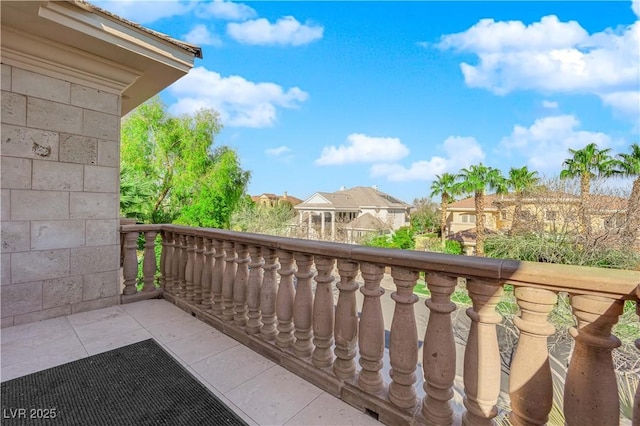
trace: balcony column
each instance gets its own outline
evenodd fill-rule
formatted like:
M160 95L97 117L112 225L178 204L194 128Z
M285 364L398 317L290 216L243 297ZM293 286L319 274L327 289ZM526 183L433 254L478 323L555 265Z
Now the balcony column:
M214 252L212 238L203 238L203 242L204 250L203 255L205 260L202 272L201 284L202 292L202 300L201 304L203 309L211 309L212 305L212 277L215 259L213 258Z
M194 276L195 254L195 236L191 235L188 235L186 240L187 242L186 254L185 277L185 288L186 292L185 296L185 300L189 302L194 302Z
M331 273L334 266L335 260L331 258L316 256L315 263L318 273L315 278L316 284L316 288L313 306L313 341L315 348L312 355L312 362L316 367L321 368L329 367L333 362L333 355L330 348L333 346L334 322L334 306L332 286L334 278Z
M224 259L225 255L222 241L215 239L212 242L213 249L215 250L215 254L213 255L214 263L211 280L212 304L212 310L213 314L220 317L223 312L223 298L222 294L223 284L223 279L225 263Z
M451 425L453 421L453 412L450 401L453 397L453 386L456 370L456 351L451 318L451 314L457 307L450 299L451 295L455 290L457 278L434 273L426 274L427 286L431 293L431 298L427 299L425 303L430 312L424 339L423 356L424 383L423 385L426 395L423 399L421 411L428 424L439 425Z
M247 293L248 271L248 264L250 260L248 256L248 248L246 244L235 243L236 251L238 255L236 259L237 269L233 287L234 311L234 324L241 327L246 326L248 320L247 311Z
M384 321L380 298L385 291L380 285L384 272L383 266L363 262L360 266L361 273L364 280L364 286L359 289L364 296L363 304L359 327L358 343L360 356L359 363L362 368L358 377L358 386L366 392L373 393L380 393L384 388L384 382L381 372L385 346L385 330Z
M320 239L324 240L325 238L325 213L323 210L321 213L320 211L321 233L321 237Z
M397 290L391 294L391 298L396 302L390 333L389 353L391 368L390 374L392 381L389 387L389 399L395 405L401 408L410 408L416 406L417 400L414 385L417 379L416 372L418 357L418 341L416 319L413 305L420 299L413 292L419 275L417 271L393 267L391 273Z
M123 295L129 295L137 293L137 274L138 268L137 251L137 240L139 236L139 232L126 232L123 245L124 251L123 271L124 283Z
M564 394L564 413L568 425L595 424L603 426L619 424L619 396L611 352L621 344L620 340L611 334L611 330L623 311L623 301L598 296L584 295L572 295L570 298L573 311L577 321L577 327L570 327L570 334L574 337L575 343L566 378Z
M335 241L336 239L335 230L335 211L332 211L331 214L331 241Z
M277 326L278 333L276 339L276 345L281 348L288 348L292 346L294 341L293 332L294 328L293 321L294 292L293 275L295 273L293 253L284 251L278 251L278 255L280 266L278 272L281 277L277 292L276 300Z
M340 281L337 285L339 292L337 306L335 310L335 329L334 333L335 343L335 347L334 351L336 358L333 367L334 374L339 378L344 380L349 379L355 376L356 370L355 358L358 332L358 323L356 299L355 292L359 287L355 280L358 269L357 263L339 259L337 263L338 269L340 276Z
M160 288L164 291L167 286L167 259L169 246L168 237L165 231L161 231L161 252L160 256L159 277L159 282Z
M195 236L195 248L194 252L195 254L194 258L195 258L193 273L194 291L194 303L198 305L202 304L202 275L205 261L204 256L204 246L203 237L199 236Z
M276 262L276 250L268 248L262 248L262 253L264 261L262 262L263 266L262 284L260 294L260 305L261 321L262 325L260 330L260 334L263 339L269 341L273 340L277 336L276 321L276 288L277 284L276 275L276 270L278 266Z
M180 298L184 298L186 293L185 292L185 276L186 258L187 260L186 251L186 237L182 234L178 234L176 242L176 251L178 252L175 261L174 259L174 285L175 285L177 277L176 296ZM177 275L175 272L177 270Z
M295 253L294 257L297 265L297 271L295 275L297 279L297 288L295 294L293 310L293 314L295 330L294 334L296 338L294 345L294 352L297 357L304 358L311 356L313 348L312 340L313 299L311 279L314 275L311 269L313 262L313 256L301 253Z
M308 215L308 226L307 239L310 239L311 237L312 219L312 212L309 212Z
M144 236L145 240L144 248L143 271L143 280L144 284L143 291L147 292L151 292L155 291L155 277L157 269L155 250L155 240L157 235L157 231L146 231Z
M247 300L248 313L247 330L248 334L256 334L260 332L262 326L260 304L261 306L261 290L263 278L263 268L264 262L261 256L261 247L252 244L249 248L250 261L249 266L250 268L248 281Z
M499 283L472 279L467 279L467 288L472 301L472 306L466 312L471 319L471 324L464 357L464 405L467 410L463 415L462 424L466 426L485 425L493 425L493 419L497 414L496 404L498 399L500 388L500 358L496 325L500 322L502 317L495 309L503 293L503 288Z
M163 273L165 277L164 286L164 291L169 293L174 294L174 280L173 265L175 253L175 249L174 236L172 232L166 231L162 231L164 240L166 238L166 256L164 256L164 271Z
M227 241L223 241L223 247L227 257L224 258L225 264L222 287L223 307L223 311L222 316L225 321L232 321L234 318L234 283L236 275L237 266L235 262L236 255L233 242Z
M520 317L514 317L514 323L520 331L519 339L509 377L509 391L512 409L509 419L513 426L546 425L553 401L553 387L547 342L548 337L555 332L555 328L546 319L558 300L556 294L547 290L528 287L517 287L514 292L521 312Z

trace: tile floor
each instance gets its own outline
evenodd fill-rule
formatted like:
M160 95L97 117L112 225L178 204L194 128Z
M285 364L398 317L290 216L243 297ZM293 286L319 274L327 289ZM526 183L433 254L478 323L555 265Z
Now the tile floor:
M0 349L1 382L153 337L206 386L251 425L381 425L377 421L304 380L164 300L150 300L1 329Z

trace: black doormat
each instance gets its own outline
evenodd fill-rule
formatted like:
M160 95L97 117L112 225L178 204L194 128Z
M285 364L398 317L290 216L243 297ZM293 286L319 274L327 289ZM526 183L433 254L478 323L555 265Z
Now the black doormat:
M244 421L224 404L152 339L143 341L1 383L2 416L1 425L84 425L88 426L109 425L183 425L187 426L206 425L247 425Z

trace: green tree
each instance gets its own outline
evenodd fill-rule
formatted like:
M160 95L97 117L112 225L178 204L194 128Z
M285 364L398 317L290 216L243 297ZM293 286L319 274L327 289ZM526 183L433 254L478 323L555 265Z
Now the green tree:
M634 179L632 189L627 204L626 219L623 234L624 243L628 246L632 247L637 241L640 225L640 145L636 143L631 145L630 153L618 154L615 164L616 175L617 174Z
M498 193L506 193L506 182L500 171L497 169L480 164L474 165L469 168L464 168L457 176L456 190L462 193L474 194L475 209L476 217L476 256L484 256L485 226L485 217L484 213L485 207L485 192L487 188L494 190Z
M447 206L453 201L453 197L459 193L456 183L456 176L448 173L444 173L441 175L436 175L436 180L433 181L430 188L431 192L430 197L441 195L440 214L440 225L441 243L444 250L445 245L446 233L446 226Z
M125 175L124 180L149 182L150 195L139 209L138 221L154 223L177 223L194 226L228 228L230 217L245 189L251 174L241 169L237 154L228 147L212 148L215 137L221 129L218 114L210 109L201 109L194 114L176 117L169 114L161 100L157 96L139 107L126 117L122 125L121 167Z
M289 201L281 201L272 206L257 205L252 201L250 197L246 196L241 201L239 206L233 214L231 220L231 229L239 231L281 236L287 234L289 223L297 215L292 205Z
M506 181L507 188L513 190L515 198L515 202L514 215L511 230L514 233L518 233L520 227L522 206L524 195L538 184L539 180L537 171L528 171L527 165L520 168L511 168Z
M577 150L569 149L571 156L563 162L563 169L560 174L561 179L572 178L580 178L580 221L583 229L586 235L590 235L591 231L590 215L588 213L587 209L591 187L591 180L597 177L606 177L612 175L614 171L615 161L610 155L610 149L600 150L595 143L590 143L583 148Z
M416 233L434 232L439 226L439 216L437 204L428 198L421 198L414 199L413 204L415 209L411 214L411 226Z

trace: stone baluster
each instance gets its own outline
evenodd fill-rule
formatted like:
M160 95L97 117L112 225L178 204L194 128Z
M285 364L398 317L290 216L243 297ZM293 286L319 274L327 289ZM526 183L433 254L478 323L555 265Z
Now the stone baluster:
M174 280L173 265L175 253L175 249L174 236L172 232L168 231L163 231L163 238L166 238L166 255L164 258L164 271L163 273L165 277L164 286L164 291L174 295Z
M294 293L293 275L295 272L293 254L285 251L278 251L278 255L280 266L278 272L281 277L277 292L276 300L277 326L278 333L276 339L276 345L281 348L288 348L292 346L294 341L293 331L294 331L293 319L294 305ZM265 321L265 315L263 311L263 321Z
M187 259L185 268L185 289L186 291L185 300L189 302L194 302L194 269L196 256L195 255L195 236L189 234L187 237L187 249L186 247Z
M384 272L384 266L367 263L361 263L360 268L364 282L364 286L360 288L360 292L364 295L364 299L360 321L358 342L360 358L359 363L362 368L358 377L358 386L366 392L373 393L381 393L385 387L381 372L385 346L385 329L380 297L384 294L384 290L380 285Z
M503 293L503 288L499 283L472 279L467 279L467 288L472 301L472 306L466 311L471 320L470 330L464 357L464 386L465 390L464 405L466 409L461 422L466 426L485 425L491 425L497 413L496 405L500 389L500 358L496 326L501 320L501 316L495 309Z
M294 335L296 339L294 345L294 352L297 357L304 358L311 356L313 350L312 337L313 304L312 283L312 278L314 274L311 270L313 262L313 256L301 253L295 253L294 257L296 261L297 269L295 275L297 279L297 288L295 294L293 312L294 324L295 328Z
M186 236L180 233L179 238L179 246L178 269L178 281L177 296L181 298L186 298L186 281L185 276L187 260L187 250Z
M395 405L401 408L411 408L417 404L416 391L414 385L417 379L416 372L418 357L418 341L416 320L413 305L420 299L413 293L418 277L418 271L394 267L391 274L397 290L390 296L396 303L390 333L389 352L391 368L390 375L392 380L389 387L389 399Z
M155 277L157 269L155 250L155 240L157 235L157 231L146 231L144 236L145 240L144 248L143 271L143 280L144 284L143 291L147 292L151 292L155 291Z
M124 247L123 273L124 283L123 295L129 295L137 293L137 274L138 270L137 247L137 240L139 236L139 232L127 232L125 235L123 249Z
M509 380L509 390L511 405L510 422L515 426L546 425L553 401L553 388L547 341L548 337L556 331L553 325L548 322L547 318L557 301L557 296L552 291L528 287L517 287L514 292L521 313L520 317L515 317L514 322L520 333L519 339L514 358L511 365Z
M169 244L166 232L162 231L160 235L161 235L161 248L159 272L160 272L159 280L160 288L164 291L167 286L167 264L168 248L168 244Z
M315 347L312 354L312 364L319 368L323 368L331 366L333 362L333 355L330 348L333 346L334 322L335 313L332 286L334 279L332 272L334 265L334 259L325 257L315 256L315 263L318 273L315 278L316 286L313 308L313 343Z
M619 424L619 396L611 352L621 344L620 340L611 334L611 330L623 311L623 301L593 295L572 295L570 299L574 315L577 321L577 327L570 327L570 334L574 337L575 343L566 378L564 394L564 412L567 425L585 425L590 424L603 426Z
M339 292L337 305L335 311L335 330L334 332L335 344L334 352L336 356L333 367L334 374L339 378L344 380L349 379L355 376L356 370L355 358L358 332L358 323L356 299L355 291L358 289L358 285L355 281L358 269L358 264L350 261L339 259L337 265L340 277L340 281L337 285Z
M260 332L262 338L269 341L274 339L277 335L276 322L276 299L277 289L276 270L278 266L276 262L276 252L274 249L264 248L260 251L264 259L262 263L263 274L260 295L260 309L262 326Z
M222 316L223 312L223 282L225 263L224 259L225 255L222 241L213 239L212 244L215 251L214 258L214 263L211 280L212 304L212 313L217 316Z
M261 289L263 277L263 271L262 267L264 263L261 256L261 247L252 244L249 248L250 261L249 265L250 269L249 273L247 295L248 320L246 329L249 334L256 334L260 332L262 326L260 305L261 303Z
M248 268L248 263L250 262L248 248L245 244L236 243L235 245L236 251L238 255L236 259L237 268L233 291L234 305L234 324L238 326L246 326L248 320L247 311L247 298Z
M223 278L222 292L223 302L223 311L222 316L225 321L232 321L234 318L234 283L236 275L237 265L235 262L236 256L234 245L234 243L229 241L223 241L223 248L226 254L225 260L225 266Z
M640 384L636 391L634 402L633 413L632 426L640 426ZM640 320L640 283L636 290L636 298L637 296L636 305L636 313ZM638 350L640 350L640 337L635 341L635 345Z
M195 255L194 256L193 279L194 285L194 298L193 300L195 304L200 305L202 302L202 274L204 266L204 250L203 237L199 236L195 237L194 251Z
M209 238L203 238L203 242L204 250L203 254L204 258L204 265L201 278L202 298L201 304L203 309L211 309L212 305L212 278L215 259L214 256L213 241Z
M451 314L456 309L456 305L450 300L451 295L455 290L457 278L435 273L426 274L426 282L432 298L427 299L425 303L430 312L427 327L424 338L423 355L423 365L424 379L423 388L426 394L422 402L421 411L428 424L439 425L451 425L453 421L453 410L450 402L453 397L453 386L456 370L456 351L452 325Z

